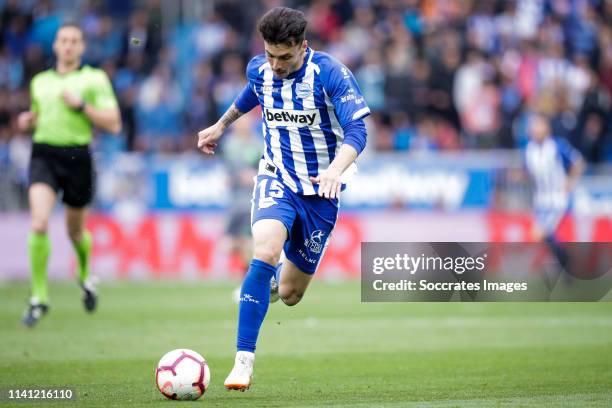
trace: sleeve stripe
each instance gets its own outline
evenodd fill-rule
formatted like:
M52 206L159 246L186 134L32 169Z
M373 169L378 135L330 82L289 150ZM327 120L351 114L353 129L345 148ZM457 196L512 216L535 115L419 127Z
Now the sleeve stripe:
M354 120L362 117L370 113L370 111L369 107L364 107L353 114L352 119Z

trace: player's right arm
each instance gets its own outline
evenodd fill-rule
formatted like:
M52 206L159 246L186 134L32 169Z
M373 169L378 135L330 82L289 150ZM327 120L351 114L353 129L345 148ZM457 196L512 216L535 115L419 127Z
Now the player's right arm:
M254 79L253 75L261 64L265 61L265 57L260 55L253 58L246 67L247 84L230 107L215 124L199 132L197 146L199 150L206 154L213 155L219 140L225 130L235 121L243 115L250 111L259 104L259 100L253 88L252 80Z
M24 111L19 114L17 120L17 124L20 131L24 132L28 132L34 129L36 125L37 116L36 112L32 111Z
M248 83L243 90L230 107L218 121L213 125L203 130L198 133L198 147L204 154L214 155L214 151L218 144L218 141L225 130L236 120L259 104L259 100Z
M33 130L36 126L37 117L38 109L38 102L35 96L34 88L37 75L32 80L30 84L31 105L30 110L22 112L18 115L17 122L18 129L23 132L28 132Z
M214 124L198 133L198 149L199 149L206 154L214 155L214 151L218 144L218 141L226 128L245 113L240 111L236 106L234 102L220 119Z

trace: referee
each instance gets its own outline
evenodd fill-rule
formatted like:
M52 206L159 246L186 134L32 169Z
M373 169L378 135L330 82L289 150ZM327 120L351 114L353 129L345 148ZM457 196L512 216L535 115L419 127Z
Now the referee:
M30 304L22 321L24 325L32 327L49 309L49 300L47 286L47 262L51 247L47 233L49 220L59 192L66 207L66 226L78 258L78 280L82 290L85 309L89 312L95 311L97 300L95 288L89 276L89 257L92 245L92 237L85 228L87 208L92 200L94 192L94 170L89 145L92 139L92 125L107 132L118 133L121 128L120 114L110 81L104 71L81 64L81 58L85 50L84 32L76 24L64 24L58 29L53 45L56 62L56 67L37 74L30 83L31 109L18 115L18 126L23 131L34 130L30 169L29 200L31 216L31 230L28 241L28 247L32 281Z

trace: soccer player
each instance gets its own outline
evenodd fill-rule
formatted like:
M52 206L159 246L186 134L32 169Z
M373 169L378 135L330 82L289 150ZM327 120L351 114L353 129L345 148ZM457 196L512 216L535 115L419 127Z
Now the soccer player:
M57 32L53 45L56 62L55 68L37 74L31 81L31 109L18 116L18 125L22 131L34 130L30 169L29 201L31 216L31 230L28 243L32 282L30 303L22 322L31 328L49 309L46 268L51 246L47 233L49 219L59 192L66 207L66 222L68 234L73 244L78 259L78 281L82 290L85 309L90 312L96 309L97 297L94 285L89 276L89 257L92 245L92 238L85 228L87 208L92 199L94 191L94 170L89 145L92 138L92 125L112 133L120 132L121 125L120 113L110 82L104 71L80 64L85 48L84 34L76 24L64 24Z
M535 223L532 233L533 239L537 241L544 241L558 260L561 267L566 270L568 263L568 254L559 243L556 235L560 222L569 209L570 195L584 170L584 162L579 152L571 146L567 140L553 137L549 120L543 113L535 112L530 119L529 126L530 140L527 145L525 151L526 168L533 180L535 191L533 202Z
M366 129L363 119L370 111L351 72L330 55L310 49L304 34L307 23L302 12L279 6L267 12L259 22L258 29L264 40L265 54L254 57L247 66L247 85L228 110L217 123L199 133L198 147L206 154L213 154L223 132L235 120L258 105L262 108L264 151L253 192L251 225L254 244L253 258L240 290L236 363L225 381L225 388L243 391L251 386L257 337L268 308L272 277L278 282L278 294L285 304L293 306L301 300L319 264L337 219L340 192L348 174L354 172L356 159L366 145ZM279 265L280 255L284 250L284 261Z

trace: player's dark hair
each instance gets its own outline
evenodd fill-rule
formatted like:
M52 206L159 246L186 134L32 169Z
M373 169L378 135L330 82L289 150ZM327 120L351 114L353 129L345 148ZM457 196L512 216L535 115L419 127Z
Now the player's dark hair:
M265 42L276 45L281 44L290 46L294 46L303 42L304 38L304 34L307 23L305 16L301 11L285 7L277 7L268 11L261 19L258 25L258 29L262 36Z

